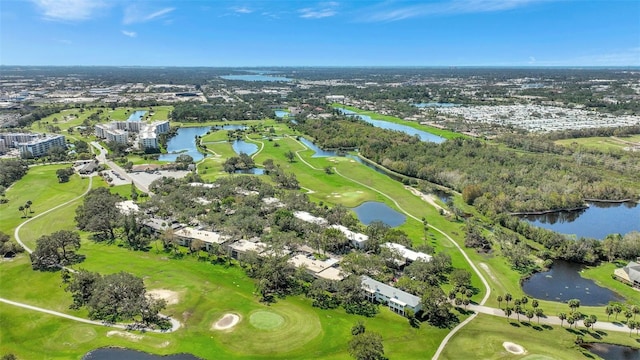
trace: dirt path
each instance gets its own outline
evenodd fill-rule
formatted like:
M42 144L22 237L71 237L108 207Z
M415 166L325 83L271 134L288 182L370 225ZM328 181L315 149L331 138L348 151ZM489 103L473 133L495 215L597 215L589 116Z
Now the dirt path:
M422 193L422 192L410 186L406 185L405 188L413 194L419 197L424 201L428 203L437 209L442 213L445 214L449 214L449 211L440 206L431 195Z

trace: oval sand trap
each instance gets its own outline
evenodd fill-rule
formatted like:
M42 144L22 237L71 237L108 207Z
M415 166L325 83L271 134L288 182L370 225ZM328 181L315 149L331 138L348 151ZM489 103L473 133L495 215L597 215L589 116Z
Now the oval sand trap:
M265 330L269 330L277 328L284 324L285 320L282 316L276 313L269 311L258 311L253 313L250 317L250 323L256 328Z
M510 342L503 342L503 347L510 353L514 354L521 355L526 353L526 350L520 345Z
M227 313L214 324L213 329L218 330L227 330L232 328L240 321L240 317L236 314L231 313Z

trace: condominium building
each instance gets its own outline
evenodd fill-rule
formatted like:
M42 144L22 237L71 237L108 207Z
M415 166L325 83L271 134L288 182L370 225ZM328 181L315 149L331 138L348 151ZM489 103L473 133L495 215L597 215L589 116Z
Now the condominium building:
M59 147L66 148L66 143L64 135L45 135L32 140L25 142L21 142L17 144L17 148L18 148L22 157L39 157L47 154L50 149L54 147Z

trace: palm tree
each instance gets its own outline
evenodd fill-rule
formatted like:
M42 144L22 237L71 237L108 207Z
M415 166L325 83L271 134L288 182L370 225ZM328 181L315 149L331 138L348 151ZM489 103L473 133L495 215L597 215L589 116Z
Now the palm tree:
M631 308L632 313L634 314L633 318L634 322L636 319L636 315L640 313L640 307L639 307L635 305L634 304Z
M561 328L563 325L564 320L567 320L567 314L562 312L558 314L558 316L561 321Z
M526 312L526 316L529 320L529 324L531 323L531 319L534 317L534 312L531 310L527 310Z
M573 314L580 306L580 300L576 299L572 299L568 301L568 305L571 309Z
M538 300L534 299L532 301L532 306L534 309L538 308L539 304Z
M594 315L590 315L589 317L589 321L591 325L592 331L594 326L597 321L597 316Z
M515 305L514 310L517 315L518 320L519 322L519 315L521 314L522 310L521 306L519 305Z
M500 295L498 295L497 298L497 300L499 304L499 308L501 308L501 302L503 301L503 297Z
M512 309L511 308L507 306L507 307L503 308L505 309L503 310L508 319L509 319L512 313Z
M22 212L23 212L23 217L26 217L26 214L24 206L21 206L17 209Z
M506 301L508 307L510 301L512 300L512 295L510 293L506 293L504 297L505 302Z
M617 318L618 314L622 311L622 307L618 304L616 304L613 306L613 310L615 314L615 320L617 320Z
M572 326L575 322L575 317L574 319L573 315L571 315L566 319L569 324L569 328L571 328L571 324Z
M539 320L542 315L543 317L543 310L540 308L535 308L534 312L537 318L538 322L539 325L540 321L541 320Z
M528 300L529 300L527 296L524 296L521 300L521 304L524 305L524 306L526 310L526 304L527 306Z
M610 315L614 313L613 307L611 306L607 306L606 305L605 312L607 315L607 319L609 322L610 316Z

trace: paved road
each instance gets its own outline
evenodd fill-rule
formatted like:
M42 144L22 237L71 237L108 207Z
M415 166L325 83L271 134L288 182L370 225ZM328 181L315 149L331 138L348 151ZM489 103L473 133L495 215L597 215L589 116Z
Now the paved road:
M0 298L0 302L33 310L77 321L95 325L116 327L124 329L128 328L126 324L110 324L102 322L89 320L58 312L51 310L45 309L22 303L2 298ZM92 188L93 177L89 177L89 183L85 192L81 195L66 202L56 206L26 220L16 227L14 233L14 237L19 245L23 247L30 255L33 251L23 243L19 235L21 228L28 223L36 219L60 208L70 204L84 197ZM162 330L145 329L145 331L162 332L172 332L180 328L181 323L175 319L169 318L172 325L172 329L161 331Z
M97 142L91 142L91 145L98 149L101 152L96 157L100 163L103 163L110 167L114 171L120 174L121 177L127 180L129 184L132 182L136 185L136 187L146 193L152 194L149 190L147 186L136 179L132 177L121 167L112 161L108 160L105 155L109 152Z
M95 325L111 327L123 329L128 329L131 327L127 324L113 324L100 321L96 321L82 318L51 310L46 309L30 305L23 303L17 302L2 298L0 298L0 302L11 305L56 316L68 319L79 322ZM181 324L177 320L173 319L169 319L172 325L172 328L167 330L149 329L144 329L144 331L157 332L163 333L164 332L171 332L175 331L180 328Z

